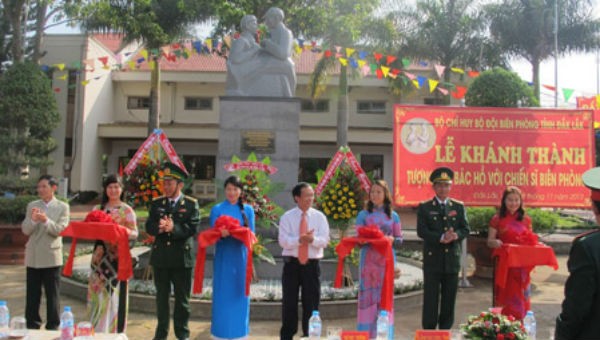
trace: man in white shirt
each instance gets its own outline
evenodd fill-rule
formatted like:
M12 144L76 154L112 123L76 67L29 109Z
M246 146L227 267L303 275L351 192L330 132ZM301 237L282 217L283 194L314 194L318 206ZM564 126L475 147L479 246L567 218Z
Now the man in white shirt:
M320 301L320 272L319 261L323 256L323 249L329 244L329 226L325 215L312 207L314 200L314 191L308 183L302 182L293 187L292 194L298 206L288 211L280 218L278 242L283 249L282 254L284 261L282 280L283 299L282 304L282 326L280 332L280 340L291 340L298 329L298 294L301 288L302 304L302 330L304 338L308 336L308 322L313 310L318 310Z

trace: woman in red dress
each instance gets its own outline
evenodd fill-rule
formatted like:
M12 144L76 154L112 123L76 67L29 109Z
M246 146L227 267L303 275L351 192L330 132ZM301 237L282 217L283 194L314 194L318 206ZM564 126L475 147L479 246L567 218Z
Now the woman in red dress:
M500 209L493 217L490 222L487 245L492 248L497 248L506 243L525 245L533 245L537 244L537 237L532 230L532 222L530 217L524 211L521 191L517 187L509 186L503 192ZM511 315L518 319L522 319L530 308L530 272L533 267L522 267L520 268L510 268L507 277L505 287L495 286L495 306L502 307L502 314L507 315Z

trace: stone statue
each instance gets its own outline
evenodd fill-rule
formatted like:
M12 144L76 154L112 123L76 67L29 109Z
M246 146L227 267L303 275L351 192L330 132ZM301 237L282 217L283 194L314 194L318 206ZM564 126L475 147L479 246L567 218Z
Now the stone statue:
M294 97L296 85L295 65L292 59L293 36L290 30L283 24L284 14L280 8L271 7L264 16L265 23L269 30L267 35L258 46L253 36L257 29L257 18L252 15L245 15L242 19L240 24L242 32L239 38L233 41L227 65L226 95L239 96Z

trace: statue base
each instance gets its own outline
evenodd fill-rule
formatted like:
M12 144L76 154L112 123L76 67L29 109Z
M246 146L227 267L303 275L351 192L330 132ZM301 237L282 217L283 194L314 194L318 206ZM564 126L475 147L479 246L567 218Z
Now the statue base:
M224 169L224 165L231 162L232 156L237 156L244 161L252 151L261 160L265 157L270 157L272 166L276 167L279 171L270 177L272 183L281 183L285 185L284 190L271 198L279 205L288 210L295 205L290 191L298 181L299 157L299 122L300 100L295 98L224 96L220 98L220 124L216 173L217 178L223 182L230 174Z

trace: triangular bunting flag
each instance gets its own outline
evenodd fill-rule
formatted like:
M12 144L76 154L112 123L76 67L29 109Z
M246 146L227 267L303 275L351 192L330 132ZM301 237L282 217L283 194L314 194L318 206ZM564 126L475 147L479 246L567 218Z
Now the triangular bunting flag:
M351 48L350 48L346 48L346 56L348 57L352 56L353 53L354 55L355 49Z
M148 67L149 65L150 70L154 70L155 68L155 64L156 64L154 60L152 60L148 62Z
M567 102L568 102L574 91L574 89L570 89L564 88L562 89L563 93L564 101Z
M91 80L83 80L85 81L81 81L81 84L84 86L88 85L90 81Z
M375 64L371 63L370 65L370 69L371 73L376 73L376 71L378 68L377 64Z
M146 60L148 60L148 51L146 49L142 49L140 52L140 55Z
M383 74L382 70L378 68L376 71L376 74L378 79L382 79L383 78Z
M54 64L53 66L57 67L60 71L63 71L65 67L65 64L63 63L59 63L61 64Z
M408 68L409 67L411 63L410 59L404 58L402 58L402 64L404 68Z
M543 87L547 89L552 91L556 91L556 88L554 86L548 85L542 85Z
M442 65L436 64L435 63L434 68L439 78L441 79L446 67Z
M382 69L383 76L387 78L388 76L388 75L390 68L385 66L381 66L381 71Z
M379 63L380 61L383 56L382 54L378 53L373 53L375 60Z
M418 89L420 89L420 87L419 82L415 79L413 80L412 81L413 85Z
M363 77L366 76L367 76L371 73L370 66L365 64L364 63L362 67L361 65L361 73ZM360 61L359 62L360 64Z
M200 41L194 41L192 44L194 49L195 49L198 54L200 54L202 51L202 42Z
M464 70L460 68L453 67L452 69L451 67L451 71L459 74L464 74Z
M344 66L347 66L348 62L349 61L345 58L339 58L340 63Z
M362 68L366 65L366 61L364 60L360 60L360 58L357 62L359 67Z
M391 55L387 55L386 60L386 65L389 65L394 62L397 58L397 57Z
M472 78L478 77L480 73L480 72L472 70L470 71L468 71L468 76Z
M423 87L425 82L428 79L425 77L421 76L417 76L418 84L419 82L419 87Z
M56 79L62 80L66 80L68 75L69 74L65 74L61 76Z
M365 59L368 53L365 51L359 51L359 59Z
M331 50L327 50L324 52L324 56L327 58L330 58L332 56L332 52Z
M443 94L444 95L448 95L449 91L448 93L448 90L441 87L437 87L437 90Z
M431 93L433 92L439 83L439 81L433 79L429 79L428 81L430 92Z
M416 76L413 74L405 71L404 74L411 80L415 80Z
M358 64L356 60L353 58L349 58L350 66L355 69L358 68Z
M128 64L130 69L132 70L136 68L136 62L134 61L129 61Z
M451 95L456 99L463 99L467 91L467 87L460 86L456 86L455 90L451 92Z
M213 40L209 38L205 40L205 44L208 48L210 52L211 51L213 50Z
M334 45L335 51L338 53L340 53L341 47L342 46Z

